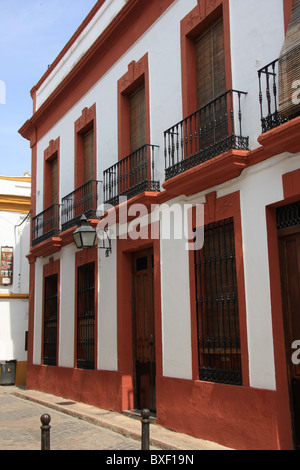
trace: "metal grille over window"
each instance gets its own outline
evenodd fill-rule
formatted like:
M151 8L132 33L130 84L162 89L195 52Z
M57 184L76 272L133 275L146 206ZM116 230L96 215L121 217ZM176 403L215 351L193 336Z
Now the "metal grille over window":
M95 345L95 263L91 263L78 267L77 303L77 368L84 369L94 369L95 367L94 349Z
M277 222L277 228L278 230L293 226L300 225L300 202L298 202L278 208L276 212Z
M45 278L44 303L44 338L43 361L45 365L53 366L57 366L57 300L58 302L57 296L58 276L56 273L55 275L49 276Z
M210 224L205 226L204 245L202 249L195 252L196 305L197 311L198 354L199 362L199 379L201 380L236 385L242 385L239 319L235 250L234 237L234 227L233 218Z

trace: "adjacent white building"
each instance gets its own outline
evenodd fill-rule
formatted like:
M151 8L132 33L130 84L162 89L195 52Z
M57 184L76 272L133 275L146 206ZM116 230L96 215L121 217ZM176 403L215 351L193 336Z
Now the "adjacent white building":
M29 301L29 267L27 257L30 247L30 212L31 180L30 175L21 177L0 177L0 251L1 260L0 283L0 361L1 365L0 384L9 384L24 385L26 381L27 355L27 344Z

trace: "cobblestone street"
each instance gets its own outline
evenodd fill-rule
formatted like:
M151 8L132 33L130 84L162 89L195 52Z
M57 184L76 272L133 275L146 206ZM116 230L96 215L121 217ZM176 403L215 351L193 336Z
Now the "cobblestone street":
M51 415L51 450L140 450L140 442L109 430L76 418L14 396L8 393L0 393L0 450L41 450L41 425L40 418L42 414L47 413Z

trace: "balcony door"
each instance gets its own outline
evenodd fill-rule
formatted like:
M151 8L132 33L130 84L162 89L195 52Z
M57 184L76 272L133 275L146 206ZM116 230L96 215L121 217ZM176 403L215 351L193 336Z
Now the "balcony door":
M143 84L134 91L129 97L130 125L130 147L131 155L129 164L130 170L130 188L146 180L147 178L147 150L145 146L146 144L146 124L145 101L145 85Z
M223 138L227 136L227 117L226 108L227 110L226 96L217 100L216 99L226 93L225 54L223 24L223 18L220 18L195 40L196 60L197 98L198 110L205 108L199 115L200 126L203 130L202 135L202 142L201 146L205 148L219 141Z

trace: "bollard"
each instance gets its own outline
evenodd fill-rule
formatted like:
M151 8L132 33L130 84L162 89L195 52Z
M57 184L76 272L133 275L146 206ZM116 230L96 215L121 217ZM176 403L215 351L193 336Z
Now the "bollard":
M50 430L51 426L49 424L51 420L51 418L49 414L43 414L40 419L42 424L41 429L41 450L50 450Z
M150 413L149 409L143 409L141 413L142 419L141 418L142 426L142 441L141 450L149 450L149 440L150 442L149 436L150 414Z

